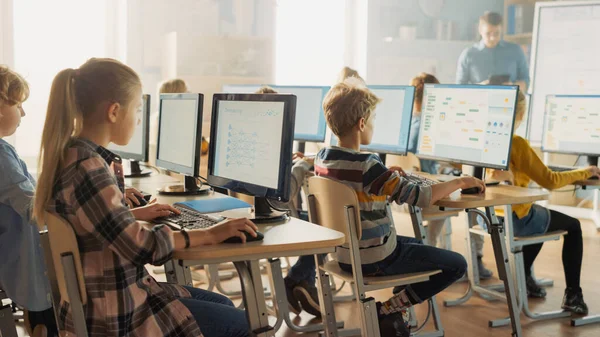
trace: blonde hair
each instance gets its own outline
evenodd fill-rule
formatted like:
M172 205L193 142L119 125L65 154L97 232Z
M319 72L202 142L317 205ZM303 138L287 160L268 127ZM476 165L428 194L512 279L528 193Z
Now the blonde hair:
M28 84L22 76L3 65L0 65L0 105L7 105L12 106L26 101L30 93Z
M140 77L129 67L116 60L105 58L94 58L89 60L78 69L66 69L59 72L55 77L52 83L40 149L38 173L40 173L34 200L34 217L43 221L45 209L52 199L52 192L56 177L63 166L68 145L72 138L80 134L85 119L96 112L102 103L118 103L125 107L130 104L138 97L134 97L141 86Z
M163 82L159 90L159 93L186 93L188 90L187 85L184 80L180 79L174 79Z
M413 111L413 114L417 114L421 112L423 96L424 94L424 84L440 84L439 80L433 75L424 72L411 79L410 85L415 87L414 103L417 108L416 111Z
M522 91L520 89L518 92L516 108L515 113L515 123L517 123L522 122L525 116L526 110L526 98Z
M256 94L278 94L278 92L269 86L263 86L256 91Z
M358 79L363 82L365 82L364 80L355 69L345 66L340 72L338 76L338 83L344 82L347 79L353 77Z
M368 119L378 103L382 100L370 91L360 79L354 77L350 77L344 81L333 86L324 98L323 107L327 123L334 134L339 137L344 135L351 131L354 126L363 118Z

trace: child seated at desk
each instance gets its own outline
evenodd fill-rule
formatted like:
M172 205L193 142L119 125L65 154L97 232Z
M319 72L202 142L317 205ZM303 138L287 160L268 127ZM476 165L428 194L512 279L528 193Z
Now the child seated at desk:
M4 66L0 66L0 255L2 259L0 266L0 288L4 290L10 299L24 308L30 325L28 329L32 330L38 325L45 325L49 337L58 335L52 304L49 299L50 287L45 271L45 264L43 259L38 226L31 220L31 208L36 182L29 173L26 165L18 155L14 147L1 138L13 135L25 114L22 104L29 96L29 86L21 76Z
M169 205L153 204L137 209L135 214L128 209L124 201L124 181L120 158L106 149L109 143L127 145L141 116L142 88L140 78L132 69L116 60L106 59L90 59L78 69L65 69L56 76L52 84L46 119L42 135L40 177L34 203L34 217L43 223L45 212L51 212L63 218L73 227L79 246L88 301L84 310L89 336L248 336L249 329L244 312L234 307L229 298L201 289L157 282L145 269L145 264L161 265L170 260L174 250L219 243L233 236L239 236L245 241L244 230L255 237L257 227L247 219L227 220L208 229L174 232L166 226L158 225L148 230L139 220L147 221L179 212ZM60 319L69 333L74 333L71 310L64 300L60 305Z
M399 204L406 203L421 207L428 207L460 188L479 187L483 192L485 188L484 182L472 177L465 177L429 186L417 185L402 177L397 167L387 168L376 154L360 153L360 145L368 145L371 141L374 131L375 107L381 100L358 79L349 78L333 87L326 96L323 105L328 126L339 139L339 147L328 147L318 153L315 160L315 174L345 183L356 191L361 209L362 236L359 242L363 273L367 276L395 275L441 269L443 273L432 276L429 281L394 289L395 296L383 303L378 303L378 312L380 316L380 326L402 326L405 331L397 331L402 335L406 335L406 327L401 323L402 317L400 313L410 306L423 302L441 291L462 277L467 267L465 259L457 253L422 244L419 240L412 237L397 236L391 219L392 215L387 213L387 202L393 201ZM343 270L351 272L352 270L348 246L341 246L336 251L336 258ZM383 336L394 335L394 332L381 328ZM395 324L381 323L392 320Z
M558 231L567 231L564 240L562 252L562 262L567 286L563 297L562 308L577 314L588 314L588 308L584 301L580 284L580 280L583 252L583 242L580 221L559 212L551 210L536 204L522 204L512 206L512 215L514 235L519 236L541 235L547 232ZM547 167L537 155L526 140L518 135L513 135L510 159L509 171L492 170L492 179L504 181L511 181L514 185L527 188L532 180L542 187L548 189L557 189L581 180L600 175L600 170L596 166L565 172L554 172ZM523 247L523 255L528 297L541 298L546 297L546 291L537 285L535 280L531 275L531 266L544 244L540 243ZM525 115L526 109L525 95L520 90L518 95L514 129L518 129Z

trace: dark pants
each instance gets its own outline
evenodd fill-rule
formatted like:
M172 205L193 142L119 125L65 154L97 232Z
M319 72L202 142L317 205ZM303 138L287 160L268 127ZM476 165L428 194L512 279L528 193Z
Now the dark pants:
M376 263L363 265L362 270L365 276L382 276L397 275L420 272L435 270L441 269L442 273L431 276L428 281L409 285L406 288L413 299L419 303L428 299L445 289L463 276L467 269L467 263L463 256L454 252L422 244L420 240L410 237L397 236L397 246L394 252L384 260ZM352 271L351 265L340 263L340 267L344 270L348 272Z
M179 299L189 310L196 320L198 325L204 336L209 337L218 337L222 336L235 337L242 337L249 336L249 328L246 316L244 310L236 309L230 299L222 295L202 289L190 287L185 287L191 294L193 298L185 299Z
M580 291L580 277L582 264L583 248L583 243L581 227L579 220L566 215L562 213L550 210L550 220L547 232L562 230L569 232L564 237L564 241L562 251L562 261L567 287ZM541 249L543 244L541 243L523 247L523 253L525 272L527 276L531 276L531 268L533 263Z
M38 325L45 325L48 333L47 337L53 337L58 336L58 331L54 314L53 308L42 311L27 311L28 319L29 319L30 327L32 331Z

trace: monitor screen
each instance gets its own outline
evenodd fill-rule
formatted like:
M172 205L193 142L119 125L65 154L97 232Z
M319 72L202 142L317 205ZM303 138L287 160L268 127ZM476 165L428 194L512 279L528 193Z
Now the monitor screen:
M161 94L160 98L159 117L159 129L157 149L157 166L184 174L196 176L199 164L201 137L201 120L203 99L201 94Z
M570 154L600 156L600 96L582 95L548 95L545 106L544 123L542 143L542 150L546 152L556 152Z
M223 85L222 89L224 93L237 93L252 94L257 92L263 85L257 84L225 84L227 85Z
M417 149L417 155L422 158L443 160L472 165L500 169L507 169L508 165L512 140L518 86L449 85L441 84L426 84L424 88L421 123Z
M146 162L148 161L149 124L150 114L150 95L143 95L142 100L141 111L138 111L140 117L140 121L136 127L132 137L127 145L122 146L111 143L108 147L108 149L123 157L121 158L132 160Z
M289 196L289 178L291 167L292 145L293 139L295 96L291 95L236 95L216 94L213 98L213 110L211 128L211 152L209 162L209 184L260 197L269 197L286 201Z
M371 152L395 154L403 155L407 153L415 89L413 86L379 86L373 85L367 87L371 90L381 99L374 112L374 134L370 145L361 145L361 150ZM338 141L336 136L331 133L331 145L337 146Z
M297 98L296 113L296 117L294 135L294 141L322 142L325 140L326 132L326 123L322 105L325 96L331 87L325 86L272 86L279 94L294 94Z

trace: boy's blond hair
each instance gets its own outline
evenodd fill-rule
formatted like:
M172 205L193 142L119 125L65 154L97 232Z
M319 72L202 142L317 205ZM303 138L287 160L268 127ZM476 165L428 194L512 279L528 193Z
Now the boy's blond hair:
M180 79L174 79L163 82L159 90L159 93L186 93L188 90L187 85L184 80Z
M349 78L354 77L358 79L363 82L364 82L364 80L355 69L345 66L340 72L338 76L338 83L344 82L345 80Z
M515 122L522 122L525 116L526 110L526 98L524 94L519 89L518 94L516 107L515 116Z
M256 94L278 94L278 92L269 86L263 86L256 91Z
M0 106L5 104L11 106L24 102L29 97L29 88L28 84L24 78L4 65L0 65Z
M364 82L359 79L354 77L350 77L332 87L326 96L323 103L323 107L327 123L329 127L335 135L339 137L345 135L353 129L362 118L368 119L375 108L381 99L365 86Z

